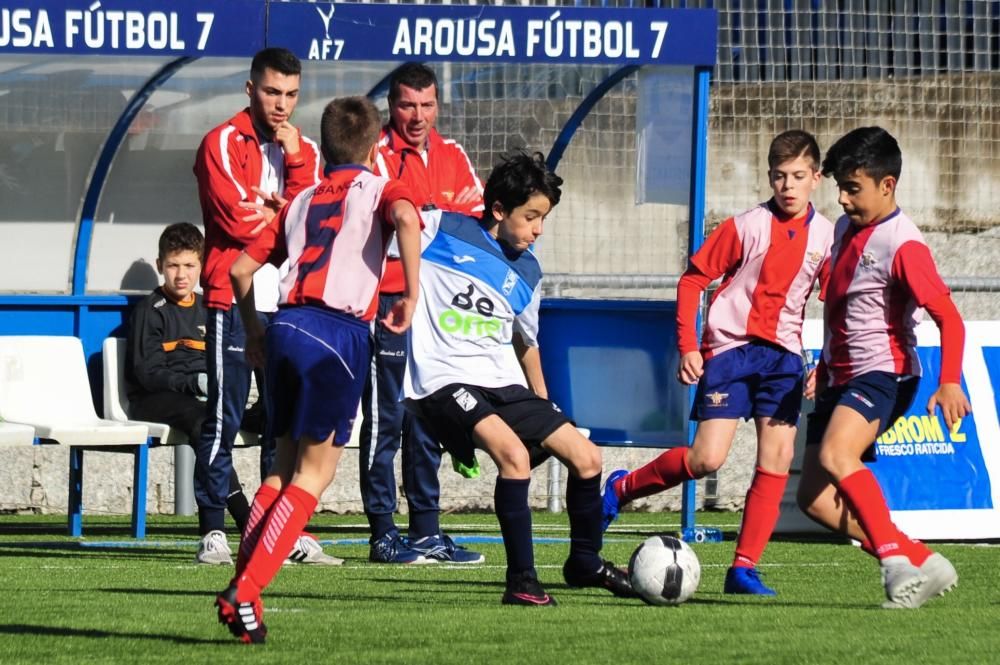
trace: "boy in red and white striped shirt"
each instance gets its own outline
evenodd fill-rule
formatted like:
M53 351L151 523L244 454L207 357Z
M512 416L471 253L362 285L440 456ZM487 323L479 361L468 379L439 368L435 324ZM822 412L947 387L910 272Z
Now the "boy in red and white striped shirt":
M827 528L859 540L864 550L879 559L887 599L884 608L914 608L956 586L959 577L949 560L912 540L894 526L878 481L863 462L874 461L874 440L907 411L915 396L921 372L914 331L924 308L941 330L941 383L926 405L930 414L939 406L949 429L972 410L960 382L965 327L917 227L896 205L895 192L901 169L901 152L895 139L881 127L858 128L836 141L823 163L823 174L835 177L845 215L836 222L825 308L826 340L816 375L816 407L807 424L806 453L797 501L805 513Z
M241 313L246 316L246 356L257 366L267 365L269 429L278 442L275 463L256 495L240 547L235 576L216 601L219 620L244 642L260 643L266 639L260 595L272 580L317 506L320 495L331 483L344 446L350 438L371 354L369 326L377 311L377 294L390 237L397 234L406 291L380 323L397 335L408 330L418 295L421 221L408 186L371 173L380 123L378 111L365 97L336 98L325 108L321 122L322 148L327 165L323 181L299 194L235 261L229 271ZM287 259L289 269L280 286L279 310L266 329L266 350L261 322L250 315L254 308L253 274L267 262L279 264Z
M768 201L723 222L693 257L678 286L677 323L680 360L677 379L685 385L699 383L691 417L699 423L692 447L673 448L634 472L616 471L607 478L603 506L606 526L615 518L622 504L710 474L722 466L731 448L739 419L754 419L758 437L757 468L747 496L744 517L732 566L727 573L724 592L771 596L776 592L762 583L756 568L776 523L790 467L803 389L803 370L801 334L806 301L828 263L833 225L815 210L808 200L820 181L818 144L809 133L795 129L776 136L768 153L768 173L774 196ZM701 293L717 278L723 278L710 303L700 350L696 338L695 324Z

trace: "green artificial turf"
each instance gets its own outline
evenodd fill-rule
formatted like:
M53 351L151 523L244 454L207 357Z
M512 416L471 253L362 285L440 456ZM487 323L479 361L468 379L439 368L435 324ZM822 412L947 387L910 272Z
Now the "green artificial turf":
M504 554L493 515L452 515L444 518L445 530L459 539L482 537L486 542L467 543L487 556L486 564L475 566L393 566L369 564L362 517L317 515L309 527L331 553L346 559L344 567L285 566L265 594L268 644L251 646L237 643L215 619L213 596L227 584L232 569L194 565L195 523L192 518L152 517L146 542L129 540L126 518L87 518L83 541L63 536L65 517L0 515L0 663L283 663L310 664L356 663L430 665L454 663L552 664L693 663L1000 663L1000 548L949 543L934 546L953 561L961 576L958 589L916 611L889 611L878 608L883 597L876 562L853 546L831 542L778 539L769 546L761 571L780 596L770 599L725 596L720 592L740 515L702 512L698 519L726 530L727 542L694 545L702 565L702 583L692 600L678 607L650 607L637 600L621 600L595 589L569 589L562 583L560 568L568 547L565 515L535 514L536 558L541 581L560 604L553 608L501 607ZM649 535L677 530L677 515L625 513L608 534L603 556L625 565L635 546Z

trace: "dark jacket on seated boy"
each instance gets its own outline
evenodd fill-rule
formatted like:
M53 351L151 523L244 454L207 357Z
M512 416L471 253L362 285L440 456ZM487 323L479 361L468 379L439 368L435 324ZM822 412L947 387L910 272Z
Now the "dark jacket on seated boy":
M199 397L205 395L199 384L199 376L206 372L204 335L206 315L201 295L195 293L186 301L177 301L159 287L136 306L131 316L127 366L128 394L130 401L140 400L148 394L165 391Z
M206 414L207 366L205 347L206 311L201 295L193 291L199 281L204 241L199 229L188 222L169 225L160 236L157 267L165 282L137 305L131 313L125 367L126 388L130 403L129 416L134 419L166 424L183 432L191 443L198 440ZM226 507L238 523L248 518L249 507L237 474L232 473Z
M205 414L204 398L207 382L205 350L206 312L201 295L193 292L199 276L201 263L200 232L191 224L175 224L164 231L163 238L176 238L161 250L156 266L164 277L164 284L156 289L135 307L130 318L125 374L132 418L165 423L182 431L191 439L198 437Z

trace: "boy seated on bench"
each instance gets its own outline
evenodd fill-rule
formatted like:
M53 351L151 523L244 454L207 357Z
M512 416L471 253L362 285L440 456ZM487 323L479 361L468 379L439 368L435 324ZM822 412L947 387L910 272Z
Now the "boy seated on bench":
M133 308L130 320L125 365L126 386L132 419L163 423L184 433L190 442L198 439L206 413L205 397L207 390L205 347L206 313L201 294L193 292L201 274L204 240L201 231L191 223L177 223L167 227L160 236L156 265L165 282ZM297 562L336 565L343 561L325 554L314 538L303 533L289 559ZM249 517L249 504L234 468L231 477L227 507L241 533ZM220 542L209 548L199 547L197 563L233 564L224 533L220 531L208 535Z

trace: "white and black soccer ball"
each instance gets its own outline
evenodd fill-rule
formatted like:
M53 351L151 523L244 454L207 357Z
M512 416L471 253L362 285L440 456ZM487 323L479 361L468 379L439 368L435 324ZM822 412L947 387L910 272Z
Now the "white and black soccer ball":
M639 545L632 555L629 564L629 578L634 589L648 604L659 605L675 605L685 602L696 592L700 579L700 564L694 551L683 541L675 537L664 535L657 535L649 538Z

